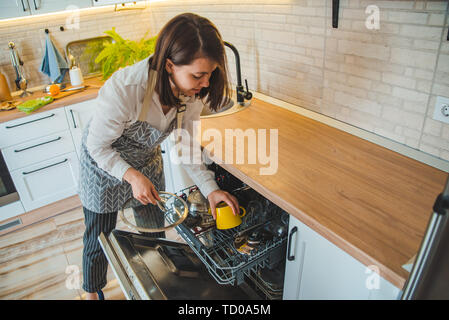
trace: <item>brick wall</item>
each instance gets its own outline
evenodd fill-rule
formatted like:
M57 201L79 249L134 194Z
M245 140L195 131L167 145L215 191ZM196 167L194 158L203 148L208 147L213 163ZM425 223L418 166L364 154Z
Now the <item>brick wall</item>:
M65 57L65 47L69 42L93 37L104 36L103 32L115 26L117 32L125 38L136 40L140 39L149 28L149 9L122 11L115 12L113 7L109 6L75 12L68 14L63 12L52 14L9 20L0 20L0 70L4 73L8 80L11 91L16 91L14 80L16 76L11 64L8 45L10 41L14 42L21 58L24 62L25 72L29 82L28 87L33 87L49 83L49 77L39 71L45 50L45 28L49 29L51 38L61 54ZM68 28L67 24L73 24L73 29ZM60 32L60 26L66 27ZM79 25L75 24L79 18Z
M227 0L202 0L182 1L168 0L151 3L149 8L140 11L114 12L110 10L81 12L79 30L61 32L57 29L65 20L66 14L55 15L56 19L35 20L25 24L23 19L7 25L0 23L0 47L5 48L10 40L20 35L19 41L30 77L35 85L46 81L46 77L38 73L42 52L43 28L50 26L58 46L63 47L71 39L79 39L100 35L103 31L115 26L120 34L132 39L139 39L149 27L152 36L172 17L181 12L194 12L209 18L217 25L225 40L234 44L240 52L243 79L247 79L250 89L326 115L388 138L411 147L449 161L449 125L432 120L433 106L438 95L449 97L449 43L446 39L449 26L448 1L388 1L340 0L339 29L333 29L331 21L331 1L323 0L249 0L245 1ZM1 71L8 70L9 60L7 49L2 49L0 56ZM379 11L379 29L372 28L371 18L376 11L365 11L374 5ZM231 77L235 79L234 57L229 49L228 56Z

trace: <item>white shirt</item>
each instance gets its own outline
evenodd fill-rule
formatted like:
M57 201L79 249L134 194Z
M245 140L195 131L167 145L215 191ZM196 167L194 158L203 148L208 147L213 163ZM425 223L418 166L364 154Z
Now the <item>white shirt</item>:
M148 57L138 63L116 71L105 83L99 91L95 103L97 103L96 110L91 122L86 142L87 150L99 167L111 175L122 181L125 173L131 166L121 158L119 153L112 148L112 143L122 135L123 131L137 121L141 111L148 81ZM215 181L213 172L208 170L204 164L183 164L184 168L206 198L210 192L220 189ZM155 128L164 132L176 115L176 108L171 108L168 113L164 116L158 93L154 92L148 111L146 121ZM193 138L193 120L200 120L200 114L203 108L203 101L194 97L187 97L184 101L186 105L186 110L183 117L182 128L188 131Z

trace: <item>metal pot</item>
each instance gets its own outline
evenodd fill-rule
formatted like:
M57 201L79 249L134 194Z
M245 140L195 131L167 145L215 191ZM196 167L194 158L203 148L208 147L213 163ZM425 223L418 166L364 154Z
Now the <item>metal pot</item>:
M201 193L199 189L196 190L192 192L191 192L187 198L187 202L189 211L192 215L196 215L207 214L209 209L209 205L208 201Z

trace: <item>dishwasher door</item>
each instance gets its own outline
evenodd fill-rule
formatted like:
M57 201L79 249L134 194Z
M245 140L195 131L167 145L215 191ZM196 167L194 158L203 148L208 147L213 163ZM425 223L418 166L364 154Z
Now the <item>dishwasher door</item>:
M150 238L146 236L120 230L113 230L107 238L103 233L99 237L99 241L113 271L125 295L128 300L197 300L201 299L216 300L237 300L260 299L250 287L245 284L238 286L220 285L211 277L205 266L187 244L169 240Z

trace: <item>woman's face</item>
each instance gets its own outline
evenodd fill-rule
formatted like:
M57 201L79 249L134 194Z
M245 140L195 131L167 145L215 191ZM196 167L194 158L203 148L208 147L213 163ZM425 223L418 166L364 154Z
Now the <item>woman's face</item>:
M180 93L181 93L187 96L192 96L200 92L201 89L209 86L209 80L213 71L217 68L218 64L207 58L197 58L189 65L176 66L170 59L167 58L166 69L169 74L171 73L170 80L173 92L176 97Z

